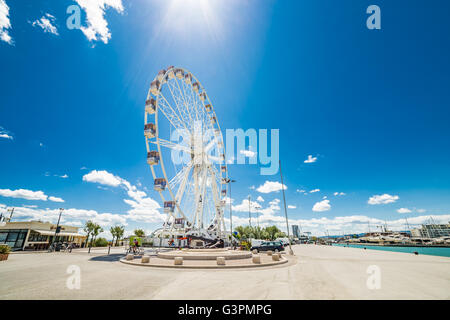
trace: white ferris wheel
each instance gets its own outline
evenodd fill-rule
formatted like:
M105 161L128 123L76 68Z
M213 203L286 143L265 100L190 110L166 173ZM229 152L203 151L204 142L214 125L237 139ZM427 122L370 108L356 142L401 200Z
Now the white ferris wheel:
M225 238L224 208L228 180L224 142L217 116L207 93L195 76L186 69L171 66L165 70L161 70L152 82L148 92L145 109L145 126L144 130L147 152L147 162L150 167L154 181L154 189L159 192L167 218L161 229L157 230L155 235L160 237L164 235L194 236L212 239Z

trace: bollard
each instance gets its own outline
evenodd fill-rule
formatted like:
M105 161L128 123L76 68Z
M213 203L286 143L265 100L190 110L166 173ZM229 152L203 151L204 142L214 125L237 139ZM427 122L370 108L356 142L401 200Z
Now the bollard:
M225 257L217 257L216 259L217 265L225 265Z
M175 257L174 260L174 265L182 265L183 263L183 258L181 257Z
M108 251L108 256L110 253L111 246L109 244Z
M133 260L134 259L134 255L132 254L127 254L126 256L126 260Z
M261 259L259 255L254 255L252 258L252 262L256 264L260 264L261 263Z
M254 254L258 254L258 250L256 249L255 249L251 252Z
M144 255L143 257L142 255L141 262L142 263L149 263L150 259L150 256Z
M273 252L270 250L268 250L267 253L268 256L272 256Z
M279 254L273 254L272 256L272 260L275 261L279 261L280 259L280 258Z

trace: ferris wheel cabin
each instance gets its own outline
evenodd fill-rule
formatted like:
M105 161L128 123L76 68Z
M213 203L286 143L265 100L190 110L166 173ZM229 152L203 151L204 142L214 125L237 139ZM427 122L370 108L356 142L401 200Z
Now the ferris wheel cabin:
M149 114L154 114L156 111L156 100L152 98L148 99L146 101L145 111Z
M175 206L175 201L165 201L164 204L164 212L174 212Z
M193 86L193 90L197 93L199 92L199 86L198 82L194 82L196 83L193 83L192 88Z
M176 69L175 72L176 77L181 80L184 78L184 71L181 69Z
M166 180L163 178L158 178L154 180L154 190L159 191L164 191L166 187Z
M184 76L186 84L191 84L192 80L192 78L191 74L187 73L188 74L184 74L186 75Z
M154 80L151 84L150 89L151 93L156 96L158 96L160 91L160 84L161 84L159 80Z
M212 108L210 104L206 105L205 104L205 108L207 112L209 112L213 109Z
M157 76L157 80L160 82L163 82L165 73L166 73L166 70L163 69L159 71Z
M226 172L227 171L227 167L225 166L221 166L221 170L222 172Z
M206 99L206 93L205 92L201 92L199 96L201 101L204 102Z
M174 66L169 66L167 70L168 70L168 75L169 79L174 79L175 77Z
M156 134L156 128L155 124L151 123L147 123L149 124L145 124L144 129L144 135L148 138L154 138Z
M157 165L159 163L160 157L159 152L157 151L151 151L147 153L147 163L150 165Z

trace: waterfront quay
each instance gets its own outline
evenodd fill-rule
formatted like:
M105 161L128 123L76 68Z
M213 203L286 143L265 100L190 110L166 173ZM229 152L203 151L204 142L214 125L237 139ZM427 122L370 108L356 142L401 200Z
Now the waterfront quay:
M293 246L294 256L285 255L291 260L284 265L243 270L181 270L145 267L123 264L118 261L123 255L123 248L113 248L109 256L106 249L93 250L89 253L81 248L70 253L12 253L8 260L0 262L0 299L258 299L450 299L450 258L434 256L371 250L365 250L358 248L303 244ZM74 267L79 268L80 282L79 290L66 285ZM374 276L379 276L379 287L372 285Z

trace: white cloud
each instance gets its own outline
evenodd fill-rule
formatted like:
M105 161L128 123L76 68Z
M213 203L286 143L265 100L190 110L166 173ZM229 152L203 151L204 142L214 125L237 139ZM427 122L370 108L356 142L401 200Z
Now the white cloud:
M342 196L347 195L343 192L334 192L334 196Z
M395 195L393 196L388 194L385 194L381 195L375 195L369 198L368 203L369 204L373 205L384 204L392 203L398 200L399 198L399 196Z
M309 192L311 193L315 193L320 191L320 189L314 189Z
M331 209L331 205L329 204L329 200L322 200L322 201L315 203L312 209L312 210L316 212L320 212L327 211Z
M417 209L415 210L419 213L423 213L427 211L424 209Z
M255 157L257 153L250 150L240 150L240 154L242 154L247 157L251 158Z
M264 202L264 198L263 200L262 196L258 196L257 201L260 202Z
M48 200L56 202L64 202L64 200L60 198L51 196L50 197L46 195L43 191L35 191L24 189L11 190L9 189L0 189L0 196L13 198L17 198L29 200L37 200L46 201Z
M120 177L115 176L112 174L104 170L96 171L98 170L93 170L87 174L82 177L83 181L85 181L95 183L99 183L105 185L116 187L120 185L122 182Z
M410 213L413 212L409 209L405 208L401 208L396 211L399 213Z
M288 209L294 209L298 208L294 205L288 205L288 207L287 205Z
M308 155L308 159L305 160L304 163L313 163L317 161L317 157L313 157L312 155Z
M286 190L287 188L287 186L275 181L267 181L262 185L260 186L255 190L261 193L266 193L275 192L279 191L283 189Z
M9 139L9 140L13 140L13 137L11 133L6 130L2 127L0 125L0 138Z
M119 13L123 13L124 9L122 4L122 0L75 0L79 5L79 6L85 10L87 19L87 27L81 27L82 31L89 41L95 41L100 40L107 44L110 38L111 38L111 34L108 28L108 24L105 18L105 10L109 7L116 10Z
M49 200L55 202L65 202L62 198L50 196L48 199Z
M250 188L249 186L249 189L254 190L255 190L255 186L253 184Z
M33 22L31 25L35 27L38 26L44 30L44 32L48 32L54 34L54 35L58 35L58 33L57 29L55 25L52 25L55 23L56 19L55 17L48 13L47 13L39 19Z
M8 32L8 29L11 29L11 25L9 17L9 8L5 1L6 0L0 0L0 40L7 42L9 44L13 44L13 42L11 37Z
M13 140L13 137L5 133L0 133L0 138L3 138Z
M69 175L65 174L61 176L58 177L65 179L69 177L67 176Z
M116 187L120 186L127 191L127 195L132 199L123 199L124 202L132 207L128 212L126 217L135 221L152 223L153 222L160 222L165 220L166 215L159 212L160 206L156 201L148 197L146 193L137 189L136 186L132 185L126 180L104 170L96 171L98 170L94 170L83 176L83 181Z
M299 193L304 193L307 191L302 189L297 189L296 192Z

